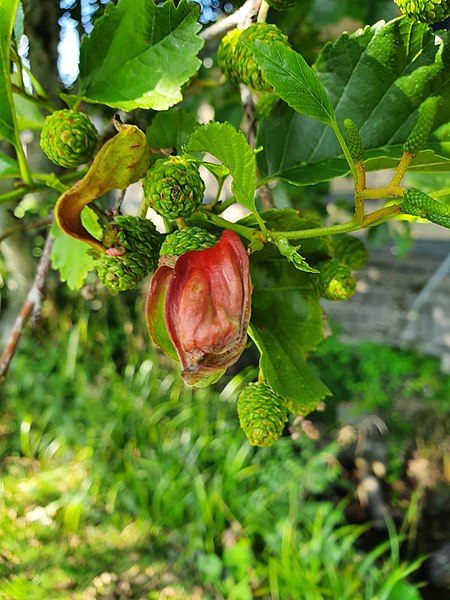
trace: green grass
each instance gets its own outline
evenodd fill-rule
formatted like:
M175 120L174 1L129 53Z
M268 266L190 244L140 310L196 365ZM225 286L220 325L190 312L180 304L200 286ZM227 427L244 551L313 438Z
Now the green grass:
M326 499L331 486L340 483L335 444L321 445L305 437L280 439L272 448L252 449L239 429L235 406L239 385L255 376L252 367L228 379L224 389L194 390L184 387L178 372L149 346L141 322L134 320L133 311L116 298L96 314L74 309L64 321L54 324L38 341L25 337L4 387L0 447L2 452L0 512L0 599L81 599L114 597L247 600L252 598L322 600L368 599L396 600L400 584L412 600L420 597L406 578L420 563L403 563L395 551L400 539L394 531L389 542L367 556L360 548L359 540L365 528L344 523L344 506Z

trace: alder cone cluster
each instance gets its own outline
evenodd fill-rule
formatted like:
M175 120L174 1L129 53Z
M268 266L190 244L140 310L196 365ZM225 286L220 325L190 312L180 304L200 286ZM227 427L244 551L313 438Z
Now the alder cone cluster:
M259 91L271 91L272 87L264 76L262 71L254 60L252 50L246 46L246 41L251 41L260 40L269 44L275 42L279 42L289 47L288 38L275 25L264 23L256 23L243 30L235 29L229 32L222 38L218 51L218 64L227 79L238 84L242 83L246 85L250 88Z
M149 220L142 217L128 216L119 216L105 227L103 243L107 248L106 253L98 255L96 266L98 277L104 286L114 291L122 291L134 288L139 283L150 273L157 268L160 247L164 238L156 229L155 225Z
M159 159L147 172L143 181L144 195L149 206L161 215L167 218L189 217L202 203L205 185L199 173L198 165L182 156L172 156L165 159Z
M41 133L40 144L43 151L54 164L66 168L76 167L89 161L93 156L96 149L98 138L97 130L86 114L67 109L63 109L54 112L47 117Z
M202 250L213 246L217 241L217 237L208 231L199 227L187 227L181 230L177 230L167 235L161 247L160 252L160 256L180 256L189 251L196 250Z
M450 16L450 2L447 0L394 0L400 9L405 15L414 20L423 22L429 24L440 22Z

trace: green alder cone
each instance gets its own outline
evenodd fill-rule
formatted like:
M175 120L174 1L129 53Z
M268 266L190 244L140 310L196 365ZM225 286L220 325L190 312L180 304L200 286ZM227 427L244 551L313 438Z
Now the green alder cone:
M150 273L157 268L160 247L164 238L156 229L152 222L142 217L128 216L118 216L110 223L106 225L102 242L108 248L105 254L96 254L97 258L96 267L98 277L105 287L115 291L122 291L134 288L139 283Z
M271 7L277 10L282 11L286 10L293 7L294 6L300 1L298 0L266 0L267 4Z
M160 256L180 256L185 253L192 250L202 250L214 246L217 241L217 237L206 230L198 227L188 227L184 229L176 231L167 235L160 249Z
M217 57L219 67L226 78L235 83L240 83L241 81L239 67L237 59L236 47L242 31L236 28L227 33L222 39L218 48Z
M265 383L251 383L246 386L238 397L237 408L240 425L249 441L251 445L258 446L271 446L280 436L284 428L284 425L287 420L287 410L283 400Z
M85 114L67 109L63 109L54 112L47 117L41 133L40 146L48 158L56 165L67 168L76 167L89 161L95 153L98 139L98 131Z
M440 22L450 16L450 2L447 0L395 0L402 13L414 20L429 24Z
M315 266L320 272L316 280L317 289L321 297L328 300L335 301L341 301L346 300L353 296L356 291L356 280L351 271L350 267L341 263L335 259L322 262Z
M223 37L218 50L218 64L225 76L232 81L236 83L242 83L255 90L262 91L271 91L272 87L266 79L254 59L252 51L244 44L248 41L260 40L269 43L280 42L289 47L287 37L275 25L264 23L255 23L246 29L241 31L237 29L231 31Z
M354 162L357 162L363 159L363 154L364 152L362 143L358 128L355 124L350 118L346 118L343 123L345 135L350 154Z
M199 174L198 166L181 156L172 156L166 159L159 159L147 172L143 181L144 195L149 206L161 215L168 218L189 217L202 203L205 185Z
M352 270L358 270L363 268L368 261L369 255L365 245L359 238L345 234L338 237L334 240L334 258L338 260L341 263L348 266Z
M439 102L439 98L435 97L430 97L421 104L418 119L415 125L407 139L403 147L404 151L415 155L423 144L427 141L433 129L435 116Z
M403 199L404 199L400 206L402 212L427 219L429 215L447 215L449 211L449 207L415 188L410 188L404 191Z

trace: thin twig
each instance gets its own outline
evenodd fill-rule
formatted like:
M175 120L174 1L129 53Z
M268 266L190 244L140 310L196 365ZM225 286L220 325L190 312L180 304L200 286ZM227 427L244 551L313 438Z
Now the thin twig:
M261 201L262 207L264 210L272 208L276 207L275 206L271 190L270 191L269 187L266 185L259 187L259 194Z
M261 0L247 0L242 7L233 13L203 30L200 35L206 42L221 37L230 30L240 25L249 24L256 19L261 2Z
M12 359L16 351L20 339L26 324L31 317L33 321L37 319L40 312L41 304L50 263L51 253L54 241L54 239L49 232L44 247L36 272L33 284L29 291L25 301L17 317L7 343L4 351L0 359L0 382L5 378Z
M46 216L34 219L24 223L20 222L5 229L0 235L0 243L12 235L19 232L35 229L38 229L53 223L54 219L53 215L46 215Z

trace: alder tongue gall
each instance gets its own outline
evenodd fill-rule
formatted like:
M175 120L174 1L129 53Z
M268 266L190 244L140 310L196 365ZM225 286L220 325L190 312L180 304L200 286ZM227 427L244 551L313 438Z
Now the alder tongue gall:
M186 384L198 386L208 385L219 378L227 368L238 360L246 344L248 323L250 318L251 286L248 255L239 237L232 231L226 229L214 247L199 250L189 251L178 258L174 267L160 266L153 277L147 304L147 323L150 336L170 356L170 350L160 343L162 311L157 309L164 297L164 324L182 367L182 374ZM164 277L159 276L160 269L164 269Z

